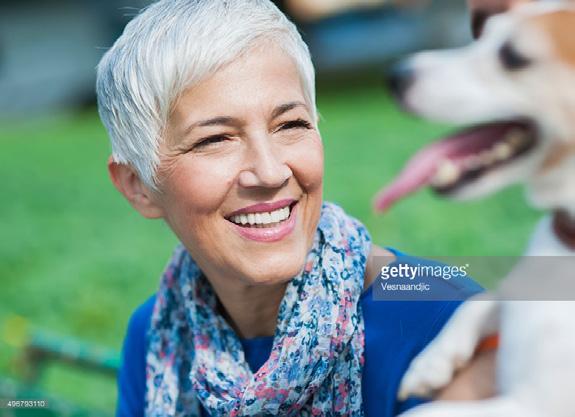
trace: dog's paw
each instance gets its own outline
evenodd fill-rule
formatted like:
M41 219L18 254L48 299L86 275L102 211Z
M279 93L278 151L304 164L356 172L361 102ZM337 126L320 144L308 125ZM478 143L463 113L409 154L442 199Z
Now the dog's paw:
M497 329L496 322L492 317L497 317L498 305L495 301L486 302L482 299L481 302L467 302L462 305L439 334L412 362L402 380L398 394L399 399L404 399L411 395L422 396L430 396L436 391L446 386L452 379L456 371L469 362L475 351L482 334L489 334Z
M444 349L439 345L431 346L414 359L408 369L401 382L398 394L399 399L404 400L410 396L414 396L429 397L438 390L444 387L452 380L453 376L458 369L463 366L466 361L466 354L462 352L456 352L451 349Z
M435 391L448 384L452 378L454 371L454 367L446 360L440 357L435 360L429 360L423 356L422 358L416 358L409 368L402 380L398 395L399 399L403 400L412 395L416 396L427 397L431 396Z

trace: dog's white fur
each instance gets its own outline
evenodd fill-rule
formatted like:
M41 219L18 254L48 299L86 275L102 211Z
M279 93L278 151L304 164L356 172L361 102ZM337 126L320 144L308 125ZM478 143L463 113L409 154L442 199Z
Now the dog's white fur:
M457 192L456 198L476 198L495 191L509 184L525 182L531 204L545 210L564 210L575 219L575 65L562 60L551 37L538 22L543 14L575 13L575 7L562 3L535 3L489 20L483 39L466 48L454 51L421 53L410 61L415 76L413 84L405 93L405 104L415 113L435 120L468 124L517 117L528 117L536 122L540 130L540 140L535 150L505 167L497 169L478 181L465 186ZM463 304L441 333L412 363L402 382L399 395L403 397L410 394L429 395L449 382L457 369L471 359L479 341L486 335L499 331L501 340L497 361L497 380L499 397L486 401L449 403L437 402L416 408L406 414L412 417L575 417L575 301L497 301L482 295ZM527 255L550 255L573 256L575 252L560 241L553 231L551 217L547 216L538 226L527 251ZM497 51L508 40L533 61L533 65L519 71L506 71L499 61ZM527 266L521 261L511 274L520 280ZM575 27L563 36L575 37ZM541 276L541 281L553 277Z

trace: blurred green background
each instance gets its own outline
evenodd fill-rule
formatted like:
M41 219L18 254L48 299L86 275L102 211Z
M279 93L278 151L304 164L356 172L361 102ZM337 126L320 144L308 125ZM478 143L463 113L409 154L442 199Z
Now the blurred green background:
M119 350L130 313L156 290L160 273L177 241L162 222L142 219L115 190L108 179L106 165L109 147L106 134L94 109L73 115L67 114L3 124L0 130L0 167L2 203L0 207L0 274L2 285L0 293L0 373L15 378L20 376L17 358L22 341L21 328L41 329ZM322 118L321 129L325 145L325 198L338 203L367 224L375 242L421 256L496 255L516 255L522 250L538 215L526 207L521 189L510 189L484 201L460 204L439 200L426 190L401 203L384 216L372 213L370 200L380 186L390 181L410 155L425 143L445 132L446 127L433 125L401 114L383 90L373 85L345 87L321 86L318 101ZM114 379L76 371L64 366L50 366L42 377L40 386L45 391L91 408L112 412L115 402Z

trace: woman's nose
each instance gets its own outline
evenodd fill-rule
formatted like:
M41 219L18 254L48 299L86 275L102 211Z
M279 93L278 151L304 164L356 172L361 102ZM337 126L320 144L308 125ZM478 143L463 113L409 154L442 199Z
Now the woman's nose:
M275 149L273 143L271 145L268 137L265 143L260 143L255 146L250 147L246 152L248 153L247 158L246 168L240 172L239 179L240 186L245 187L256 187L277 188L282 186L292 175L291 169L282 157L281 153L281 149Z

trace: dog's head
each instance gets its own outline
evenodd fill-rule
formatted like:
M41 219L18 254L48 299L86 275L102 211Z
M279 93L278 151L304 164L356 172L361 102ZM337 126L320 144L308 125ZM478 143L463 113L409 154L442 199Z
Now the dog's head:
M376 198L376 207L382 211L402 197L428 185L442 195L458 199L478 198L514 183L523 182L527 184L530 198L535 206L550 209L575 209L575 66L575 8L574 4L541 2L526 5L488 20L482 39L467 47L449 51L419 53L396 67L390 78L390 86L402 105L410 112L437 121L472 126L419 152L395 181Z

